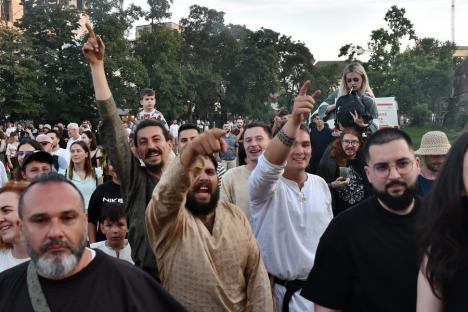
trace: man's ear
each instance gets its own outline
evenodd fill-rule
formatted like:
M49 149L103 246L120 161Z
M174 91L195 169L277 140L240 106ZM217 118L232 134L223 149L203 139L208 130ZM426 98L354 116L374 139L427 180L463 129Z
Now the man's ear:
M22 178L26 180L26 175L24 170L21 170L21 172Z

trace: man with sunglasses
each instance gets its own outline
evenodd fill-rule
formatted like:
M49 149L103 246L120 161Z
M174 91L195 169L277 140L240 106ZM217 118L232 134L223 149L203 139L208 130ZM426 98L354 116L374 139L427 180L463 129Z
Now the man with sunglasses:
M40 134L36 137L36 141L41 144L44 151L52 155L53 159L53 165L55 170L60 173L65 173L68 168L68 163L65 158L64 158L59 155L53 154L53 149L54 147L52 138L45 134Z
M367 164L365 169L369 182L373 185L375 195L336 217L330 224L320 240L317 251L314 265L301 295L315 303L315 312L346 311L396 311L403 312L416 310L416 288L419 266L415 230L419 218L420 204L415 195L417 177L419 170L419 160L415 158L411 140L407 134L398 129L386 128L376 132L368 139L364 151Z

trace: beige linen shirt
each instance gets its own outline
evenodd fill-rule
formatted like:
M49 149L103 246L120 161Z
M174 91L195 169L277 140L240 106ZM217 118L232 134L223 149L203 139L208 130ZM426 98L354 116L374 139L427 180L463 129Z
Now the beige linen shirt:
M201 220L193 215L185 208L186 196L194 178L199 174L204 166L204 161L200 156L189 170L185 170L178 156L163 176L153 192L153 196L146 210L146 221L150 245L156 257L163 286L189 311L272 311L272 296L268 277L260 255L259 247L252 233L249 222L239 207L220 201L217 207L212 234L206 227Z
M252 172L244 165L232 169L225 173L221 182L220 199L233 204L239 207L246 215L250 222L251 216L249 202L248 183L248 179L251 173Z

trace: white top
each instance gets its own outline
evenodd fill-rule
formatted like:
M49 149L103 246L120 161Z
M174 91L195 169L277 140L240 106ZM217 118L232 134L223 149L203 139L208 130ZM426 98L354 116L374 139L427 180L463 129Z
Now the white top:
M59 155L57 156L64 158L67 163L67 169L70 163L71 158L71 154L69 150L67 149L60 148L56 151L51 153L53 154L51 155Z
M283 280L306 280L315 260L315 254L320 238L327 227L333 216L331 195L327 183L320 177L315 175L307 174L307 180L301 190L297 183L282 177L284 166L273 165L262 154L249 178L249 197L253 229L260 246L263 260L269 273ZM313 303L301 297L297 291L290 302L291 311L313 311ZM278 300L280 311L285 291L285 287L275 284L275 294Z
M163 115L160 111L158 111L155 109L151 110L153 111L147 112L143 110L142 110L137 114L137 118L138 120L151 119L161 122L165 125L166 129L169 130L169 126L168 126L166 121Z
M82 180L76 172L74 170L72 178L70 179L80 191L82 194L84 198L86 211L87 211L90 199L92 194L96 188L97 186L97 180L101 178L103 174L103 170L99 167L95 168L94 167L96 178L89 176ZM67 177L68 179L68 175L67 173Z
M73 137L69 137L69 139L68 139L66 148L69 152L71 147L71 146L74 142L79 141L81 140L81 136L80 136L76 139L71 138Z
M177 124L171 124L170 128L170 132L174 139L177 139L178 137L178 131L180 126Z
M6 156L15 157L17 156L17 151L19 143L15 142L17 143L8 143L6 149L5 154Z
M8 180L8 178L5 167L2 161L0 161L0 188L4 186Z
M101 242L92 243L90 246L91 248L98 249L102 251L108 255L113 257L116 258L117 256L115 251L106 244L106 241L99 241ZM131 264L135 264L134 263L131 257L131 249L130 245L127 241L124 247L124 248L120 250L119 259L127 261L131 263Z
M1 272L13 267L29 260L31 258L19 259L15 258L12 254L12 250L10 249L6 249L4 250L0 250L0 272Z

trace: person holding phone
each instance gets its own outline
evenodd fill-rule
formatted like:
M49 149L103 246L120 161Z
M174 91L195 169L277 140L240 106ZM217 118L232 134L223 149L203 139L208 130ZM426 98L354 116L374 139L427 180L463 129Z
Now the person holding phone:
M326 180L329 186L333 199L333 210L334 216L355 205L368 197L370 193L366 176L364 173L364 167L365 163L361 155L361 151L363 147L363 140L361 134L356 130L352 128L345 128L340 137L333 142L325 152L318 166L317 174Z

